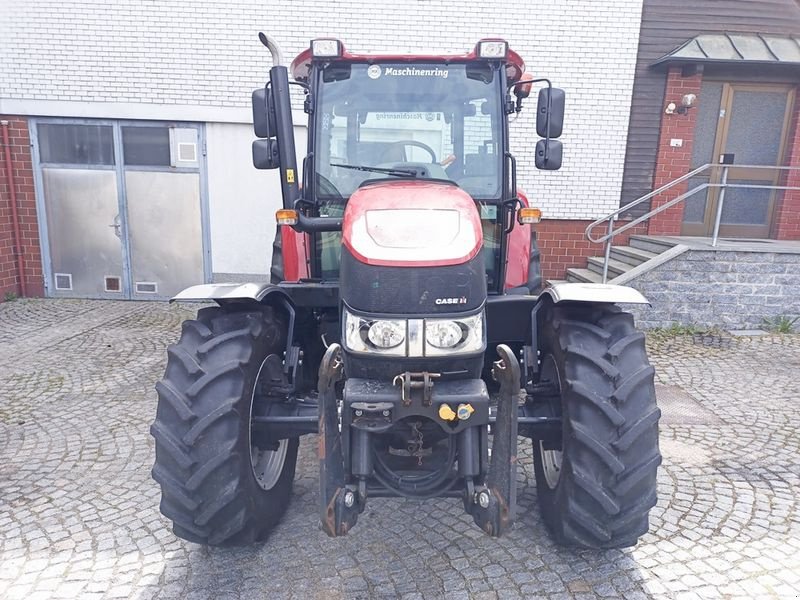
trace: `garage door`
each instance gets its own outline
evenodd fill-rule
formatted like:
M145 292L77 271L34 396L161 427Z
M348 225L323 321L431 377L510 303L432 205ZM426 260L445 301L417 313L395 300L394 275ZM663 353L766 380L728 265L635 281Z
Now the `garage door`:
M38 120L33 123L33 131L42 232L41 239L46 240L45 256L46 288L50 296L140 299L160 299L169 297L186 287L209 280L208 246L205 242L205 207L201 125L133 122Z

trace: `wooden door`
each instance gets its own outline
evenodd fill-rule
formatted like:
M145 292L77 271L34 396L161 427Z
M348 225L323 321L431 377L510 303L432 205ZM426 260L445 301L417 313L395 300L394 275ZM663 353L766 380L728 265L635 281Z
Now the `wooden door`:
M775 166L783 164L794 100L794 86L777 84L744 84L709 81L703 84L693 150L693 169L708 162L723 163L723 154L733 159L734 166L729 169L728 183L750 185L780 185L781 170L776 169L753 169L746 166ZM779 192L766 189L731 188L725 190L720 230L720 236L742 238L770 238L776 202ZM687 201L682 230L683 235L711 236L721 194L720 188L710 188ZM720 183L723 169L716 169L689 182L691 187L707 182Z

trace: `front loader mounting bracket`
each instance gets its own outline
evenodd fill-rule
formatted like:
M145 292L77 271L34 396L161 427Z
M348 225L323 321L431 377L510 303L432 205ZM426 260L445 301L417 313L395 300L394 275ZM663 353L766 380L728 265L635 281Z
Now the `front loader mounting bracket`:
M492 427L493 440L491 461L485 485L475 487L471 498L465 498L466 509L471 513L476 524L488 534L496 537L502 535L512 527L516 514L516 485L518 406L520 395L520 367L518 361L509 347L501 343L496 349L501 358L493 364L492 375L501 384L496 419Z
M320 364L318 384L319 400L319 433L318 442L320 493L321 525L326 534L332 537L343 536L355 525L364 500L356 486L346 486L344 459L337 407L336 384L341 376L342 368L341 347L334 343L329 346Z

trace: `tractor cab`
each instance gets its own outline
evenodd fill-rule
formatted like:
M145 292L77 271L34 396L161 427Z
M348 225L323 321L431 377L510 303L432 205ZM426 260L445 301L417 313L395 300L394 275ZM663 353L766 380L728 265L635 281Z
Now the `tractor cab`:
M525 62L502 40L481 40L470 53L459 55L352 54L336 39L319 39L293 60L290 71L305 93L305 109L309 116L309 145L300 200L285 209L299 209L307 219L343 219L346 204L357 190L378 182L429 181L458 187L474 200L480 218L483 243L481 251L489 293L497 293L527 280L530 261L515 266L526 271L506 277L507 236L513 232L517 210L527 205L516 189L515 159L509 150L508 116L519 112L534 80L525 77ZM540 93L538 127L545 139L540 143L542 169L560 168L561 144L553 138L560 136L564 105L563 91L551 89L547 80L538 80L549 85ZM341 261L341 235L339 231L310 231L300 223L298 229L311 232L308 276L325 280L338 280ZM274 134L281 108L273 85L254 94L254 118L257 132ZM279 161L259 162L258 157L271 156L269 139L254 142L254 159L257 167L277 168ZM530 247L530 233L519 230L516 235L522 245ZM293 232L282 230L281 234L293 238Z

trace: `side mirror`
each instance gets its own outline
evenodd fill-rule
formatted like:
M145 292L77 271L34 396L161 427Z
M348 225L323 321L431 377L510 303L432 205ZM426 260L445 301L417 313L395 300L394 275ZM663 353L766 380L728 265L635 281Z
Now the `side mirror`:
M565 94L564 90L557 88L544 88L539 91L537 110L536 127L538 136L543 137L557 138L561 136L563 126L565 107ZM548 114L549 116L549 137L548 134Z
M563 146L561 142L556 140L549 140L541 139L536 143L535 154L535 165L537 169L544 170L558 170L561 166L562 162Z
M253 163L256 169L268 170L278 168L280 164L277 139L272 138L255 140L252 144L252 157Z
M267 138L275 135L277 131L272 95L266 88L260 88L252 92L252 110L255 135L260 138Z

